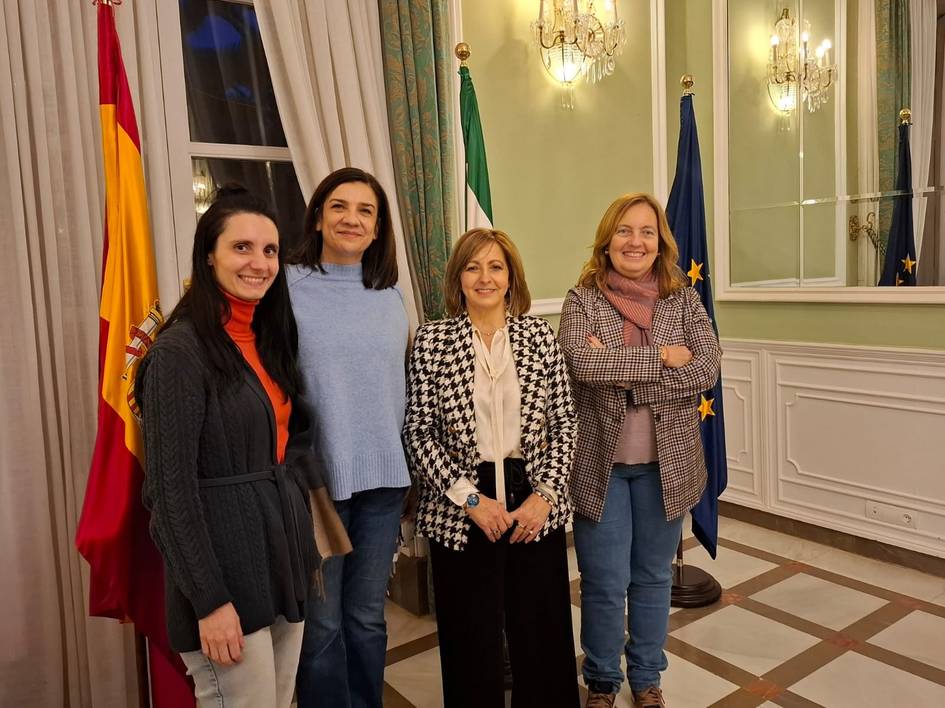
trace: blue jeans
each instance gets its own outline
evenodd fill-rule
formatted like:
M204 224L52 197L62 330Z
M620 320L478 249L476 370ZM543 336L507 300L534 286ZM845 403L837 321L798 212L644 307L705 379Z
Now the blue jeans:
M297 683L298 708L381 708L387 639L384 605L398 534L406 488L380 488L356 493L349 499L334 503L353 545L353 551L346 556L329 558L322 566L325 595L322 599L312 592L309 599Z
M581 643L585 656L582 670L585 681L603 691L618 692L623 680L620 664L621 651L627 656L627 675L632 690L637 693L660 683L660 673L669 666L663 650L667 634L672 584L672 563L681 533L683 517L666 522L658 463L634 465L615 464L606 496L603 515L599 523L577 514L574 523L574 541L581 578ZM624 641L624 608L629 607L628 617L629 641Z

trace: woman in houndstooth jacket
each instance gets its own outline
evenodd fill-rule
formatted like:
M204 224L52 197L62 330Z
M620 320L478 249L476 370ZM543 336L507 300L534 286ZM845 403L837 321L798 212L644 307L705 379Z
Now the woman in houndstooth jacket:
M567 373L553 331L546 321L525 315L531 304L518 251L504 232L487 229L473 229L458 239L445 274L446 305L451 319L427 323L418 330L409 368L407 413L404 434L413 473L419 485L418 529L430 542L445 704L449 708L498 708L504 704L502 631L507 635L513 675L513 707L574 708L579 703L571 621L565 526L571 517L567 481L574 454L575 420Z
M674 552L680 537L683 515L698 502L707 481L697 408L698 394L713 386L719 374L721 350L708 315L677 265L678 251L661 205L650 195L640 193L621 196L610 205L599 223L590 260L584 267L578 286L567 293L558 336L570 372L578 413L578 444L570 483L575 512L574 537L581 577L583 674L589 689L588 708L611 707L623 680L619 658L626 653L627 673L636 707L664 706L659 675L668 666L663 648L667 633ZM624 640L624 607L629 606L629 641Z

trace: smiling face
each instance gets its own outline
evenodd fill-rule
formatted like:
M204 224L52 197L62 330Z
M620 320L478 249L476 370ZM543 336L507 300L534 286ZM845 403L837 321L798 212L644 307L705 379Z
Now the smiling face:
M320 210L316 223L316 229L321 231L323 240L321 262L342 265L351 265L360 263L365 252L377 237L378 231L378 199L370 185L363 182L348 182L340 185L329 194Z
M489 242L479 249L463 269L460 280L467 310L472 314L483 316L505 312L506 304L505 296L509 289L510 278L508 264L503 250L496 242Z
M659 251L659 235L657 213L647 202L637 202L626 209L619 220L614 233L608 245L608 255L612 266L619 274L636 281L645 276L651 271Z
M219 287L227 293L242 300L257 301L263 297L273 282L279 270L279 235L275 224L267 217L253 213L238 213L227 218L223 231L218 236L213 250L208 256L208 262Z

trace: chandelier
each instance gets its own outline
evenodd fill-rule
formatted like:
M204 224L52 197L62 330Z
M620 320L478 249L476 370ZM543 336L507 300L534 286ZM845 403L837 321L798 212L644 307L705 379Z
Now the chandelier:
M825 38L812 53L810 49L810 24L805 19L802 30L799 35L797 22L785 7L775 25L775 31L770 40L770 51L767 80L769 97L775 107L781 112L788 113L794 110L799 102L805 102L810 113L817 110L829 99L829 90L836 77L836 65L830 63L831 40Z
M549 0L541 0L538 18L531 25L543 65L550 75L558 82L570 88L572 84L582 78L594 83L613 73L615 68L615 57L621 53L626 43L625 23L617 14L616 0Z

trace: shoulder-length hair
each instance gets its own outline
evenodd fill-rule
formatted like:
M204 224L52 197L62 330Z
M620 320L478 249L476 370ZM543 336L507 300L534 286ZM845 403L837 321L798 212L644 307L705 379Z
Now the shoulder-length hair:
M466 266L484 246L495 243L503 252L509 269L509 286L506 296L507 309L512 316L519 316L528 312L531 306L531 298L525 278L523 264L518 250L507 234L500 230L481 228L474 228L464 233L457 241L447 264L444 280L444 290L446 310L449 316L454 317L466 312L465 296L462 291L461 276Z
M578 281L579 286L603 290L606 284L607 274L612 267L607 250L619 223L627 209L639 203L645 203L652 207L657 216L658 228L658 253L652 268L657 277L660 298L664 298L687 286L687 280L678 264L679 251L669 226L664 208L653 196L647 193L638 192L620 196L608 207L598 225L590 259L585 263Z
M362 256L362 279L365 288L381 290L391 287L397 283L398 273L395 242L389 202L383 187L372 174L355 167L346 167L334 171L324 178L316 188L308 204L304 218L302 235L297 247L290 251L287 262L293 264L300 264L324 272L321 263L323 247L323 236L317 225L322 213L325 203L338 186L346 183L359 182L368 185L374 193L378 203L377 218L377 236Z
M185 320L191 323L206 353L210 367L221 376L221 384L238 380L243 370L243 355L224 330L224 323L230 316L230 305L217 282L208 259L231 217L241 214L254 214L269 218L275 225L275 216L268 204L239 185L227 185L217 191L213 202L199 220L195 231L190 285L168 318L164 328ZM297 365L298 335L296 323L291 306L284 268L284 253L279 247L279 266L275 280L255 307L252 325L256 338L257 351L265 369L278 384L287 397L293 398L302 392L302 379Z

